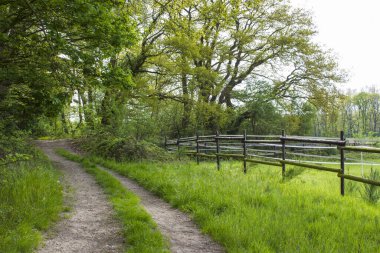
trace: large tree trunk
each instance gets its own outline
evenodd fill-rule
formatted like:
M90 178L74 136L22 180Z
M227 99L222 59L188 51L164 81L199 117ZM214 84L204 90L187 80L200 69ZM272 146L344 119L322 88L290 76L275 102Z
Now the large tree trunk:
M231 94L234 86L231 84L229 84L225 86L221 92L218 103L221 104L226 104L227 106L228 107L232 108L233 106L231 99L232 99L232 95Z

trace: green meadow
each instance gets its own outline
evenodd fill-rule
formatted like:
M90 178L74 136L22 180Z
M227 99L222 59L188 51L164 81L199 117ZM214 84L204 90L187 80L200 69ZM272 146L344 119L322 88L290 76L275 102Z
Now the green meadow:
M249 164L247 175L242 173L242 162L223 161L221 170L217 172L214 162L203 162L199 165L191 161L173 162L169 163L151 162L120 163L95 157L91 157L92 161L134 179L147 188L173 205L190 214L204 232L209 234L226 248L228 252L378 252L380 243L380 205L365 200L363 196L364 188L362 183L346 183L346 196L340 197L340 180L334 173L324 172L287 166L288 176L284 181L281 176L281 169L277 167ZM351 166L350 171L361 170L360 166Z

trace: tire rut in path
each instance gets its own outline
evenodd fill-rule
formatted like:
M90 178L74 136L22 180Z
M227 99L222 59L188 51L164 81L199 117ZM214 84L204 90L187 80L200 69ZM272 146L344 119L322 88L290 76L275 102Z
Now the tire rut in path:
M45 239L43 247L38 250L39 253L73 252L88 253L105 252L110 253L123 252L123 239L121 226L114 216L113 210L104 193L91 176L87 174L79 164L68 160L56 154L54 149L59 148L65 148L74 153L67 141L63 140L57 141L38 141L37 144L45 153L49 158L64 173L64 179L74 191L73 209L70 213L70 218L61 220L52 230L53 234Z
M108 172L117 178L125 187L133 192L140 197L141 203L155 221L165 237L169 239L171 252L178 253L215 253L224 252L223 248L211 239L209 236L202 234L198 228L189 216L178 210L173 208L169 204L137 184L135 181L120 175L108 169L98 165L98 167Z

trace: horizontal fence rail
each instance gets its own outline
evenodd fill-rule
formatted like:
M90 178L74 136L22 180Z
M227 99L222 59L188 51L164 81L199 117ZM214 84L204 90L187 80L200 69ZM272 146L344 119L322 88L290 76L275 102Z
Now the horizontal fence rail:
M340 132L340 138L327 138L295 136L286 136L284 131L279 135L247 135L245 130L243 135L225 135L217 133L214 135L199 135L168 140L165 138L165 149L172 152L178 152L179 158L181 154L195 156L198 165L202 157L216 160L217 169L220 170L221 158L229 158L243 161L243 172L247 173L247 162L267 165L281 167L283 179L286 175L286 165L290 165L323 171L336 173L340 180L340 190L342 197L345 193L345 179L373 185L380 186L380 182L361 177L345 174L345 165L349 164L374 165L380 165L380 164L357 162L361 160L344 157L346 152L362 152L380 154L380 148L358 146L356 141L352 147L345 139L343 131ZM310 161L300 160L305 157L309 160L319 159L336 160L334 161ZM340 165L339 168L332 168L328 165ZM326 155L320 155L321 152Z

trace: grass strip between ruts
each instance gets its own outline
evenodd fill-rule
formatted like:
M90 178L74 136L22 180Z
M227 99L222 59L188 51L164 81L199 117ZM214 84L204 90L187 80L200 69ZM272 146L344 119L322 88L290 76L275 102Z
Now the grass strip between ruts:
M56 152L61 155L70 160L81 163L87 173L93 175L97 182L104 190L113 206L118 218L123 224L123 231L127 252L169 252L168 243L158 229L157 226L150 216L143 208L140 204L140 199L134 194L128 190L113 176L107 172L97 167L87 159L69 152L63 149L57 149Z

